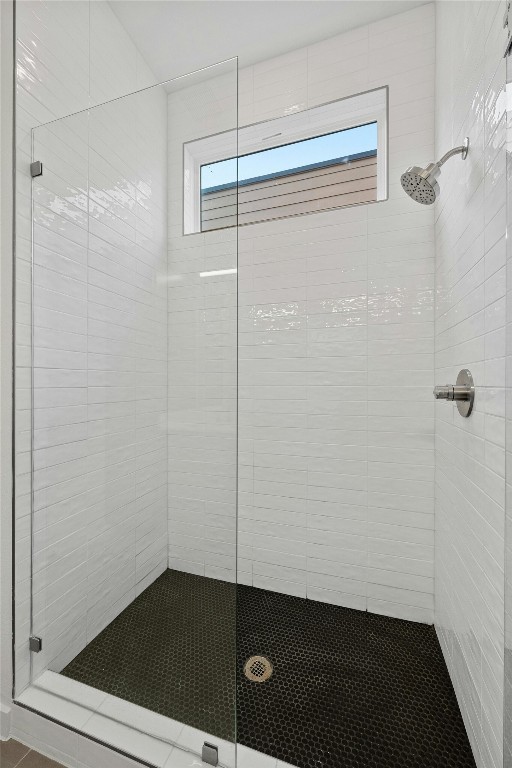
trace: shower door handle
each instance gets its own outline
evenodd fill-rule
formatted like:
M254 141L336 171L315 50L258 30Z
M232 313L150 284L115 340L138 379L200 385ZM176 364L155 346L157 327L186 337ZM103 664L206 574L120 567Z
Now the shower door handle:
M456 402L458 410L461 415L466 417L470 415L474 403L475 391L473 379L469 370L464 369L459 372L455 385L436 385L433 390L434 398L437 400L443 399Z

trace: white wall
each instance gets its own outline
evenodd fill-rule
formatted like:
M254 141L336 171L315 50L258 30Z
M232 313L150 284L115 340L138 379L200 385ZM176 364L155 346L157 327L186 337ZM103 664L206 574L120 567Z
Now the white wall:
M433 210L423 209L405 196L399 184L400 173L409 165L431 161L434 153L434 5L430 4L241 70L239 91L240 125L277 117L379 86L389 85L389 201L239 228L239 580L255 586L425 622L433 621L434 447L433 365L434 243ZM168 258L181 275L181 284L169 287L170 361L177 336L187 335L188 357L200 358L204 343L217 352L217 344L235 345L230 304L207 315L198 290L197 271L232 267L224 241L229 232L181 237L181 142L221 130L216 100L204 98L187 125L183 107L170 102L170 224L173 235ZM198 479L206 465L186 466L192 455L179 456L185 443L170 435L170 566L210 575L213 562L228 568L233 545L226 535L226 518L205 517L196 506ZM189 393L204 384L204 370L193 365L176 381L170 364L170 410L190 401ZM217 458L220 443L213 439L202 454L214 485L226 480ZM213 369L209 383L214 398L220 396L221 368ZM228 297L227 284L217 277L209 290L218 297ZM192 415L197 422L208 415L208 405L196 402ZM187 446L200 448L201 433ZM199 315L202 337L196 335Z
M166 102L163 93L151 92L37 130L33 144L45 165L44 175L35 183L34 318L35 407L34 502L34 630L43 636L43 652L33 657L35 674L48 665L59 669L166 566L166 441L160 438L165 429L166 347L165 248L166 226ZM17 121L17 421L16 425L17 549L17 691L29 681L30 516L31 208L29 169L32 127L155 83L155 79L106 2L79 2L25 2L17 4L18 72Z
M503 16L505 4L501 2L438 3L437 15L436 156L461 143L467 134L471 141L467 161L452 160L442 169L441 194L436 208L437 282L436 323L436 383L454 382L459 369L466 367L472 371L476 386L475 411L468 420L461 418L452 404L436 403L436 626L479 768L497 768L502 765L504 516L505 430L505 333L505 103L504 96L505 74Z
M237 74L235 61L211 70L204 81L190 85L169 96L168 196L169 204L168 377L169 387L169 567L223 580L234 580L236 571L236 541L237 519L236 496L237 438L237 274L201 277L200 272L236 268L237 228L208 233L183 236L183 142L235 128L237 123ZM233 136L233 156L237 154L236 131Z

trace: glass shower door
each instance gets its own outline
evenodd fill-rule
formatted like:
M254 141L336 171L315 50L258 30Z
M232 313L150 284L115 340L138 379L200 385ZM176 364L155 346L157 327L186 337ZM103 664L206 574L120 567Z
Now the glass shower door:
M187 167L184 146L222 133L222 151L237 157L237 64L235 60L147 89L33 129L32 166L32 477L30 629L30 686L21 696L23 702L62 722L74 711L81 731L149 763L177 747L200 755L205 742L214 743L224 764L234 765L237 425L237 227L186 234L183 223L200 201L200 163ZM126 727L156 738L156 747L133 741ZM54 707L53 695L68 702L68 711Z

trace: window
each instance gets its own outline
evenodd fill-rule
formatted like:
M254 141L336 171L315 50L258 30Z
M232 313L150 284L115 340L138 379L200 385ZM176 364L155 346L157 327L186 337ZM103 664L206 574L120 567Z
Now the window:
M383 88L309 110L240 129L238 133L238 153L233 152L236 139L233 131L186 144L184 154L185 168L184 233L202 232L358 204L374 202L386 198L386 121L387 89Z
M377 122L372 123L244 155L229 159L201 166L201 232L238 224L246 224L364 202L374 202L377 198Z

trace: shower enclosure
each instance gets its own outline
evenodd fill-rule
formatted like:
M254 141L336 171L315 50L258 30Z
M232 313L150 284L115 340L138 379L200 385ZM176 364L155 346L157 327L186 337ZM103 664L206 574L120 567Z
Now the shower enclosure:
M501 689L492 661L498 654L499 541L472 511L478 507L479 460L494 500L492 531L506 522L490 472L500 456L499 400L499 291L505 230L492 216L504 201L504 69L498 65L484 90L485 110L477 98L434 131L433 5L401 14L239 71L236 58L31 127L18 153L16 332L15 701L28 718L36 714L150 767L299 768L492 768L480 758L487 748L498 768L501 735L492 718ZM433 399L455 399L456 374L467 367L474 376L472 410ZM354 80L325 72L341 49L354 58ZM281 68L307 82L306 95L279 91ZM338 143L328 157L304 161L305 148L318 139ZM265 165L273 150L299 158L269 172ZM486 191L486 239L475 206ZM466 620L473 593L479 596L478 620ZM463 156L445 164L439 190L435 178L442 163L453 153ZM415 65L410 65L409 37L414 26ZM472 344L483 322L487 345ZM471 570L477 548L485 568ZM450 99L439 86L439 109Z

